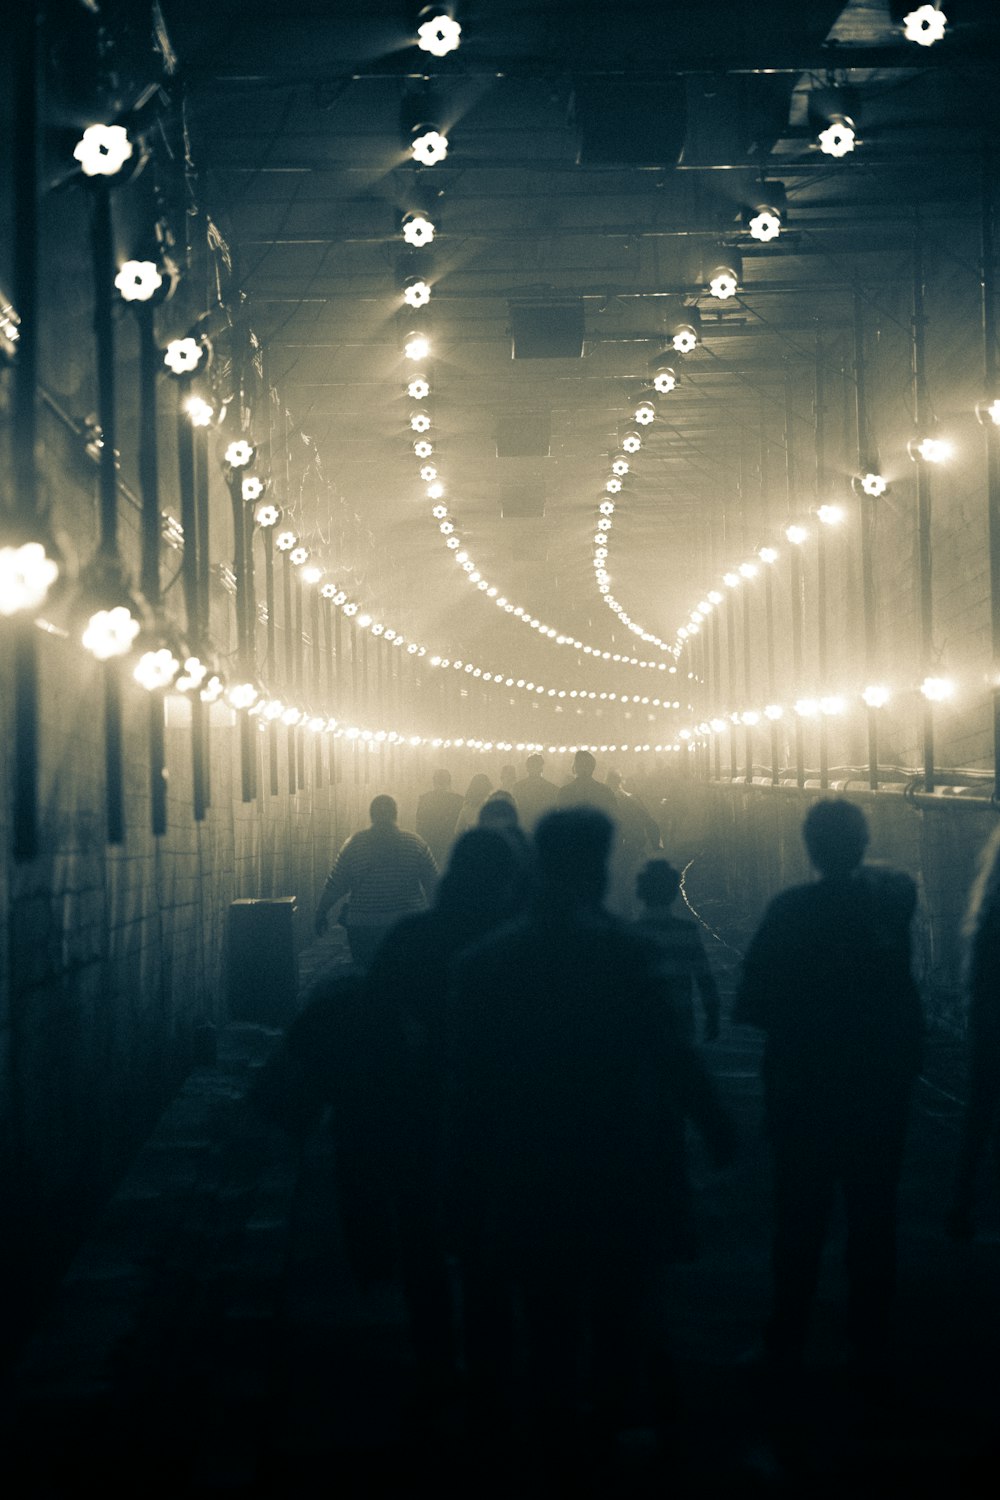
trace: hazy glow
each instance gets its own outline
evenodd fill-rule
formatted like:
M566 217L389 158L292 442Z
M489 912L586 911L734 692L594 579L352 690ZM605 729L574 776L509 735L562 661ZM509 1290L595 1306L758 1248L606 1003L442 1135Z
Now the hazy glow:
M82 636L82 645L100 661L127 654L140 630L139 623L125 606L118 606L110 610L99 611L90 617Z
M920 691L927 700L933 702L943 702L954 696L955 686L952 680L941 677L928 676L922 683Z
M785 536L789 543L798 546L806 542L809 534L807 529L797 524L790 524L785 531Z
M877 709L886 706L892 696L889 689L883 685L877 684L872 684L865 687L861 695L864 702L870 708Z
M819 705L816 700L808 698L804 698L796 701L795 706L795 712L801 717L814 717L819 711Z
M36 609L43 603L50 587L58 575L58 565L48 557L43 546L35 541L16 546L0 547L0 615L11 616L22 611Z
M181 664L169 649L165 647L144 653L140 658L132 674L137 682L149 691L153 691L167 687L174 679Z
M939 464L953 456L954 450L953 445L947 440L928 437L915 444L915 451L925 462Z
M742 577L749 579L755 577L759 570L755 564L748 562L740 563L738 570Z
M774 722L780 720L784 714L784 708L779 704L767 704L764 710L765 717Z
M200 396L192 395L185 400L184 407L194 427L206 427L211 424L214 416L214 407Z
M723 581L726 586L730 588L734 588L738 586L740 579L738 573L728 572L723 575Z
M846 701L841 695L830 695L822 697L819 701L819 705L821 712L825 715L837 715L843 713L846 707Z
M766 546L759 549L758 556L762 562L769 565L774 564L777 560L779 555L776 549L772 547Z
M845 511L841 506L833 504L822 504L817 511L817 515L822 524L832 526L840 524L845 518Z
M404 346L404 354L406 358L416 361L426 358L430 351L430 341L424 334L412 333Z

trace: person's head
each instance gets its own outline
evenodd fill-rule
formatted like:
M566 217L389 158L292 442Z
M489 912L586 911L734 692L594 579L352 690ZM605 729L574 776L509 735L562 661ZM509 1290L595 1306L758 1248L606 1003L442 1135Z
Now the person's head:
M844 798L824 798L814 804L807 813L802 826L803 837L810 861L820 874L826 876L848 875L861 863L869 841L868 821L860 807Z
M580 749L575 753L573 761L573 774L579 778L592 778L596 767L596 761L593 755L588 751Z
M647 862L636 878L636 894L639 901L647 907L668 908L674 901L680 888L681 876L677 869L664 859L655 859Z
M501 768L500 775L500 787L510 789L516 784L517 778L517 768L512 764L506 764Z
M489 795L480 807L477 820L478 826L491 828L506 829L518 826L518 813L516 803L509 792L499 789Z
M433 772L432 781L433 790L444 791L451 789L451 773L446 769L438 769Z
M605 814L594 808L579 807L554 810L542 818L535 832L535 847L538 876L544 899L562 904L579 905L599 903L604 895L607 883L607 868L613 835L613 824Z
M476 773L471 779L465 795L465 801L475 806L481 804L492 790L492 784L488 776L483 773Z
M453 847L446 870L437 889L435 906L451 911L476 912L504 916L514 904L519 870L511 844L501 833L490 828L475 828L463 833Z
M608 770L605 776L605 784L614 791L618 791L622 787L623 779L622 774L616 770Z
M398 808L394 799L386 794L380 794L375 797L370 804L369 813L371 823L374 828L389 828L395 826L398 818Z
M544 759L542 755L537 753L533 753L527 757L525 764L526 773L529 778L541 777L544 765Z

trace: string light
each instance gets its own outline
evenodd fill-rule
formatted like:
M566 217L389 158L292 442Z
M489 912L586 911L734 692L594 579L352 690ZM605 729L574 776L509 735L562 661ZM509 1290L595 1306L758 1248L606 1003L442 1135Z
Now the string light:
M169 648L164 647L151 651L145 652L140 658L133 671L134 678L143 687L151 692L168 687L174 680L180 668L180 663Z
M912 439L909 448L911 457L918 457L928 463L939 464L946 461L953 456L954 448L949 441L928 436L919 441Z
M861 696L867 707L874 709L879 709L885 707L891 699L891 692L886 686L879 684L870 684L863 689Z
M184 661L182 670L173 681L173 687L176 692L185 693L201 688L208 674L208 667L196 656L188 656Z
M430 429L431 423L429 415L425 412L416 412L410 416L410 428L414 431L420 433L425 433Z
M818 136L818 143L822 153L834 158L840 158L854 151L857 141L856 134L853 122L849 117L844 116L832 121Z
M202 342L191 337L171 340L167 345L164 354L164 365L172 374L185 375L195 370L201 362L205 351Z
M242 499L246 502L251 502L257 499L263 494L265 486L258 476L247 476L242 480L241 489Z
M404 241L411 246L419 248L431 243L435 236L435 226L427 215L420 213L411 213L404 216L402 224L402 233Z
M677 376L672 367L667 366L659 369L655 375L653 381L654 388L658 394L668 394L676 388L677 382Z
M411 278L407 282L403 292L403 299L406 304L413 309L418 310L430 303L431 289L427 282L419 278Z
M772 565L777 561L779 554L775 548L768 546L764 546L759 549L757 554L761 561L767 565Z
M923 681L920 688L921 693L930 702L944 702L953 697L955 690L954 682L950 679L936 676L928 676Z
M258 688L252 682L244 681L232 685L227 689L225 695L230 706L238 711L248 710L255 705L260 696Z
M448 137L435 128L426 128L413 138L410 149L413 159L423 166L430 167L438 164L446 158L448 151Z
M768 243L779 236L781 229L781 220L779 216L772 208L762 207L749 219L748 228L751 238L762 243Z
M683 324L677 328L672 337L672 346L676 352L683 354L691 353L697 346L699 340L695 328L690 324Z
M421 459L430 457L433 452L433 446L427 439L421 439L413 444L413 449L416 456Z
M88 621L82 636L82 645L99 660L108 660L129 653L140 630L140 625L126 606L117 606L109 610L101 610L94 613Z
M278 508L271 504L267 504L258 508L255 517L257 524L264 528L272 527L276 524L280 517L280 512Z
M430 385L424 376L419 376L411 380L407 387L407 393L410 398L419 401L425 400L430 393Z
M425 335L413 331L408 337L404 347L404 354L406 358L415 361L425 359L430 351L430 341Z
M293 566L300 567L308 561L309 555L309 550L304 546L300 545L293 548L289 551L289 560Z
M884 494L888 487L887 481L880 473L868 472L861 477L861 488L866 495L876 498Z
M641 436L636 432L628 432L623 436L621 445L625 453L632 455L639 451L641 447Z
M738 289L739 281L738 275L735 269L728 265L720 265L712 271L708 285L710 294L719 300L729 300L734 297Z
M821 523L828 526L840 525L845 518L845 511L841 506L833 504L823 504L818 507L817 516Z
M417 32L417 44L420 49L436 57L443 57L459 47L461 38L461 25L448 14L440 13L432 16L419 25Z
M919 45L930 46L944 38L947 22L947 18L943 11L928 2L903 17L903 34L906 39Z
M59 573L58 565L46 555L44 546L38 542L30 542L15 546L0 547L0 615L10 617L18 613L35 610L41 606Z
M785 536L788 542L795 546L801 546L808 540L809 534L808 530L802 526L796 523L792 523L785 528Z
M656 412L652 403L645 401L640 404L634 412L633 419L641 425L649 425L655 420Z
M226 464L233 469L247 466L252 460L255 454L255 448L246 440L240 439L232 442L227 446L224 456Z
M278 549L284 552L289 552L296 546L297 540L295 533L288 531L283 531L276 536L276 544Z
M212 422L215 414L213 406L202 397L198 395L189 395L184 403L184 408L193 426L201 428L209 426Z
M123 264L113 282L124 301L147 301L163 286L163 277L155 262L133 260Z

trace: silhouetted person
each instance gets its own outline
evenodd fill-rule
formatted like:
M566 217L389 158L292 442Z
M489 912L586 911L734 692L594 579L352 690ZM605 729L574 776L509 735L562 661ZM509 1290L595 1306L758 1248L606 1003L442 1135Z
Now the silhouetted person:
M403 1283L421 1375L436 1383L455 1374L456 1347L444 1212L442 1137L447 1045L446 1004L450 960L458 952L513 915L519 900L520 871L510 844L500 833L478 828L459 836L431 910L403 919L384 940L368 974L365 989L375 1043L375 1067L370 1077L371 1133L375 1146L369 1165L378 1185L384 1184L398 1241Z
M844 799L823 799L810 809L802 825L806 848L819 880L784 891L771 903L748 950L734 1018L765 1030L763 1069L765 1109L774 1167L773 1307L765 1338L770 1359L781 1369L795 1368L801 1359L835 1189L842 1189L847 1221L848 1333L862 1368L884 1352L896 1271L897 1192L912 1085L919 1066L923 1028L921 1005L911 972L909 931L916 900L916 885L906 873L860 865L869 839L863 811Z
M480 807L477 822L478 827L491 829L501 834L507 841L517 861L522 889L527 879L531 863L531 852L529 842L519 822L517 806L512 795L501 788L490 794Z
M731 1150L731 1130L699 1059L676 1033L656 975L653 947L602 909L613 825L594 808L551 812L536 833L537 897L525 917L459 959L454 990L454 1144L466 1299L466 1354L480 1419L501 1429L514 1401L515 1298L521 1304L533 1398L554 1434L571 1430L580 1410L579 1367L587 1349L598 1418L611 1426L634 1425L633 1388L650 1370L654 1383L666 1384L665 1353L652 1302L654 1283L665 1260L691 1251L690 1196L684 1153L684 1115L690 1114L721 1160Z
M992 1147L995 1184L1000 1166L1000 830L996 830L983 848L963 925L967 946L965 979L968 998L967 1093L949 1229L957 1239L972 1238L978 1174L983 1159Z
M634 890L639 867L661 844L659 829L640 800L624 788L622 775L615 769L607 771L605 784L612 792L615 802L615 817L619 832L619 839L613 856L612 871L613 906L618 913L631 918L635 912Z
M517 767L509 763L501 767L499 778L499 789L503 790L513 795L515 786L517 781Z
M658 971L665 984L682 1033L692 1043L695 1037L694 989L698 993L704 1016L704 1041L716 1041L719 1035L720 1007L719 994L696 923L692 920L674 915L670 910L680 890L681 874L665 858L648 861L636 879L636 893L643 910L634 926L655 942L658 952Z
M486 773L475 773L471 779L460 808L456 824L456 832L460 833L476 826L479 810L492 788L492 784Z
M455 835L457 819L463 803L462 795L451 790L451 774L445 768L434 771L432 778L432 790L424 793L418 799L415 822L416 832L428 845L440 870L444 868Z
M557 805L559 788L543 776L544 758L540 753L533 753L527 757L525 764L525 777L515 782L513 793L518 808L521 824L528 833L532 833L540 818Z
M386 933L403 916L424 909L437 881L437 866L425 841L418 834L397 828L398 809L393 797L383 794L375 797L370 805L371 826L352 835L343 845L324 887L314 918L317 935L326 931L329 910L348 897L349 905L342 918L354 964L366 970Z
M595 781L596 759L588 750L577 750L573 760L573 780L561 787L558 794L558 807L563 808L584 806L596 809L606 814L617 827L617 803L613 791L603 783Z

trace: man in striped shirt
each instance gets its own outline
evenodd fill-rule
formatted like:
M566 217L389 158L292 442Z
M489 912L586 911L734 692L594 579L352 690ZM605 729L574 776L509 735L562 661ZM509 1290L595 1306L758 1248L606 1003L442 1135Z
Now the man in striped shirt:
M315 915L315 931L321 935L326 929L329 911L347 896L350 904L341 914L353 960L358 969L367 970L385 934L401 917L424 909L434 889L439 871L427 843L415 833L398 829L398 807L393 797L384 794L374 797L369 810L371 826L352 835L342 847L324 887Z

